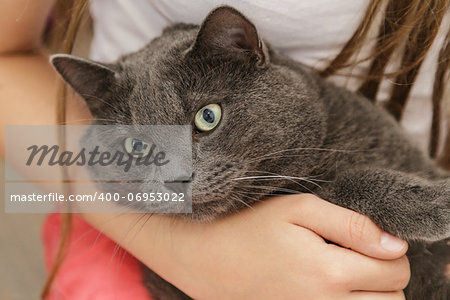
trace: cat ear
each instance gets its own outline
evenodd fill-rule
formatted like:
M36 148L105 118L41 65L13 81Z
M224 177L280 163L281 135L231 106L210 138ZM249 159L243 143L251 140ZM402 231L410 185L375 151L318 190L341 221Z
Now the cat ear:
M57 54L50 57L50 61L60 75L73 89L76 92L85 99L88 106L92 113L96 116L96 111L105 103L99 99L104 99L106 95L110 92L110 88L115 81L115 72L106 66L102 64L92 61L70 55L62 54Z
M255 26L247 18L234 8L227 6L221 6L212 11L205 19L202 24L192 49L192 52L200 55L226 51L242 57L254 59L258 66L265 66L268 62L268 55L265 46L259 37Z

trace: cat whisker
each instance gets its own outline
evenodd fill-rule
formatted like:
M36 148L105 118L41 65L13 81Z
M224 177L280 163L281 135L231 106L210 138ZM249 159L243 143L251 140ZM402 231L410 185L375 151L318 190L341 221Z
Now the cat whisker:
M254 209L251 205L247 203L238 197L235 197L237 196L232 194L230 195L232 199L240 203L245 205L247 207L251 209ZM243 196L245 196L244 194Z
M299 180L304 181L310 183L318 187L318 188L322 188L318 183L314 182L314 179L310 179L306 177L284 176L286 175L263 175L261 176L252 176L242 177L231 179L234 180L244 180L248 179L265 180L266 180L287 179L295 183L300 184L294 180Z
M61 123L63 125L69 125L74 123L78 123L88 121L94 121L94 119L91 119L88 118L84 119L79 119L68 121ZM107 119L95 118L95 121L104 121L115 122L116 120L111 119Z
M255 198L248 195L243 194L242 196L241 194L241 197L245 197L248 201L255 202L260 202L262 201L258 200ZM254 210L254 207L250 205L248 206L252 207L250 208Z
M122 267L127 254L127 250L123 250L121 245L120 244L116 244L114 249L114 253L111 259L112 261L112 259L116 253L117 253L122 249L122 251L119 263L116 267L115 275L114 276L114 280L118 280L120 278L119 276L120 268ZM144 217L147 217L141 225L136 231L129 241L130 242L134 239L153 214L144 214L141 216L137 217L137 220L133 226L133 227L137 225Z
M319 179L315 179L324 175L327 172L323 172L323 173L316 175L309 175L306 177L300 177L302 178L306 178L306 179L315 181L320 182L332 182L328 180ZM252 170L248 171L245 172L247 173L259 173L276 175L280 175L282 174L279 174L266 171ZM283 176L291 176L289 175L282 175Z
M97 96L89 94L83 93L84 94L79 94L83 97L90 97L94 98L99 101L108 106L114 109L114 110L118 109L112 105L105 100Z
M259 195L266 196L267 194L268 193L263 193L247 191L249 188L244 187L240 186L239 185L240 190L238 191L234 191L232 192L241 195ZM254 197L253 201L254 200L259 202L263 200L256 200Z
M93 231L98 231L97 237L96 238L92 244L91 247L93 247L97 244L98 240L105 230L101 228L104 228L107 224L107 223L111 222L118 218L123 216L129 213L129 207L132 207L133 203L126 203L125 205L121 205L120 208L117 208L117 212L118 214L106 220L99 224L98 229L96 229L92 228L91 230L87 231L81 235L80 236L77 241L81 239L86 235Z
M294 183L299 185L304 188L309 190L310 191L308 188L296 181L294 180L298 180L310 183L318 187L318 188L322 188L320 185L314 182L311 179L303 177L299 177L282 175L270 172L266 172L260 171L263 173L271 174L272 175L251 176L237 178L231 179L234 180L246 180L250 179L263 180L269 180L286 179Z
M260 192L253 192L245 190L242 190L238 192L243 195L255 195L264 196L268 196L271 195L266 193ZM248 189L250 188L246 188L240 187L242 189Z
M125 245L125 241L128 235L131 231L139 222L146 214L139 215L141 216L136 217L135 221L130 224L124 234L119 243L116 243L115 247L114 248L113 254L110 260L111 262L112 260L121 248L121 245Z
M264 186L248 185L239 185L238 187L248 188L255 189L274 190L293 194L297 194L304 193L296 190L285 188L273 186L269 186L265 185Z
M146 214L142 214L147 217L144 221L139 228L140 229L137 229L133 236L130 238L129 242L132 242L137 235L143 228L145 225L154 214L152 213L144 213Z
M281 150L266 154L255 158L249 161L252 162L262 160L266 158L271 157L274 155L287 152L300 151L320 151L335 152L350 153L354 152L358 152L361 150L352 150L340 149L324 148L304 147L301 147L297 148L293 148ZM278 156L278 158L281 157L290 157L288 156Z

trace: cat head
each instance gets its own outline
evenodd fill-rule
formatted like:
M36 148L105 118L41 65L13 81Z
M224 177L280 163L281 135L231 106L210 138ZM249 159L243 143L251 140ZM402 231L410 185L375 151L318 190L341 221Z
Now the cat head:
M201 26L178 24L168 28L141 50L121 57L115 63L104 64L66 55L52 55L51 62L64 79L85 101L95 119L95 124L111 124L192 125L193 157L192 195L193 211L192 218L206 220L228 213L261 200L270 193L291 189L300 190L303 184L288 176L301 177L309 175L318 158L304 150L321 146L325 135L326 119L317 86L308 74L300 68L289 67L260 37L254 24L234 8L223 6L214 10L206 17Z

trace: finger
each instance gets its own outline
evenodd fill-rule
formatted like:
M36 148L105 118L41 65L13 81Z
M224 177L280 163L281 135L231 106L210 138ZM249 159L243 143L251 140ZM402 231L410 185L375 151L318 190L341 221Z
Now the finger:
M404 255L407 250L407 244L406 242L383 231L369 218L353 211L336 205L309 194L299 195L283 196L291 212L289 222L310 229L326 239L369 256L381 259L395 259Z
M325 274L327 274L331 282L335 282L340 286L345 286L346 289L354 291L369 291L386 292L402 290L407 286L410 278L410 268L408 260L406 256L393 260L385 260L375 259L344 248L333 245L329 245L330 255L325 256Z
M352 292L350 297L348 298L351 300L404 300L405 298L403 291L389 292L372 292L359 291L355 292Z

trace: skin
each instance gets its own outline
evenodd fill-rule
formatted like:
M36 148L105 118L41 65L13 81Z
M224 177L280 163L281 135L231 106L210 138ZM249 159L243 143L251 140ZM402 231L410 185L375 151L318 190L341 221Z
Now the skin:
M216 298L219 294L223 299L290 298L313 299L405 299L402 290L409 281L409 265L405 256L407 243L392 237L397 243L397 249L389 251L381 247L382 230L366 217L327 202L311 195L294 195L274 198L242 212L213 222L207 226L182 220L173 220L163 216L153 216L142 226L130 227L140 215L87 214L83 216L88 222L116 241L150 268L194 298L199 299ZM24 10L27 1L15 1L1 0L0 20L5 24L0 35L0 109L1 142L0 153L4 157L4 126L16 124L55 124L56 92L57 76L49 64L46 52L39 42L45 22L53 1L45 0L39 1L38 9L27 9L18 23L13 16ZM69 98L68 123L80 124L79 120L87 120L91 118L83 103L78 98ZM323 238L344 246L340 247L325 242ZM262 224L261 219L271 220ZM19 170L27 176L26 170ZM124 236L134 237L127 240Z
M371 295L375 299L404 299L402 290L409 280L409 265L405 256L406 244L402 242L398 251L387 251L380 247L381 230L367 218L348 210L331 204L312 195L284 196L269 200L251 209L206 225L179 220L174 221L162 217L152 218L136 233L137 225L130 231L129 221L118 216L112 224L110 216L89 214L84 216L92 225L101 228L148 266L166 278L195 299L274 299L365 299ZM340 242L353 250L327 244L315 231L331 240ZM321 214L310 214L317 209L321 209ZM263 218L271 221L266 223L259 222ZM330 220L329 212L336 216ZM124 239L126 235L134 238ZM148 242L151 235L152 244Z

